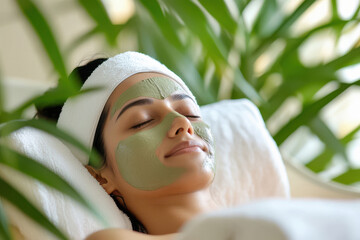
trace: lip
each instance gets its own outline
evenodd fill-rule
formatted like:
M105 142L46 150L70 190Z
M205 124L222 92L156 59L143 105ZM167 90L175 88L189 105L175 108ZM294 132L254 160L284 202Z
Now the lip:
M184 141L178 144L168 152L165 156L165 158L185 153L193 152L197 152L200 150L205 152L206 150L206 149L205 145L200 143L196 141L191 140L189 141Z

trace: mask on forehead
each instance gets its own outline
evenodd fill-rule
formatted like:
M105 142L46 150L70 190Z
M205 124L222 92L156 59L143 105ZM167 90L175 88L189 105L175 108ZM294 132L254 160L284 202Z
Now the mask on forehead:
M154 78L149 78L142 81L132 86L123 93L121 95L117 100L114 105L111 111L111 116L113 116L115 112L123 106L127 101L140 97L147 97L159 99L164 99L166 98L175 92L179 92L187 94L187 92L175 81L168 78L162 77L152 77ZM193 99L194 103L196 101Z
M171 127L175 118L184 116L174 111L167 114L159 124L149 129L142 130L119 142L115 153L117 165L122 176L129 184L135 188L148 191L160 189L173 183L182 176L185 171L183 168L165 166L159 159L156 154L156 150L160 145ZM132 86L121 95L114 105L112 111L112 115L128 101L141 96L159 99L165 99L173 93L180 91L186 93L175 81L165 78L150 78L142 81ZM209 152L204 158L203 163L203 167L211 171L215 172L215 167L212 137L208 125L201 121L197 121L192 123L195 133L208 144Z

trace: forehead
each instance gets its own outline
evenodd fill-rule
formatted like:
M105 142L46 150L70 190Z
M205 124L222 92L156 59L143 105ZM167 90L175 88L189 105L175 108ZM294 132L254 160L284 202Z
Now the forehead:
M130 100L141 97L148 97L152 98L163 99L176 92L177 93L179 92L186 93L182 86L174 80L164 75L156 73L141 73L132 76L127 79L118 86L116 88L109 98L109 99L106 105L110 107L112 114Z

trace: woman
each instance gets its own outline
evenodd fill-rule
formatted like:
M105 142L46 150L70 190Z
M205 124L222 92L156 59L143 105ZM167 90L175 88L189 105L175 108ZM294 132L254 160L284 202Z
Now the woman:
M182 226L194 216L219 208L210 196L209 187L214 177L215 166L214 159L213 144L209 128L201 119L199 107L194 97L181 79L157 61L143 54L132 52L127 52L108 59L101 59L88 64L89 68L96 69L88 71L87 67L80 68L80 78L87 78L82 88L101 87L101 89L77 98L66 101L59 117L58 126L74 135L89 147L93 146L102 154L104 162L100 169L88 165L88 157L72 148L74 154L87 168L122 210L130 217L134 230L150 234L155 239L172 239ZM88 239L142 239L150 236L120 229L107 229L91 235ZM83 69L90 74L82 74Z

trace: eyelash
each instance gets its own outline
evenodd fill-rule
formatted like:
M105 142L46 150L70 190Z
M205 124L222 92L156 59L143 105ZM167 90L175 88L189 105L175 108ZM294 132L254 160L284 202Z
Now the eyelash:
M147 123L151 123L149 122L153 121L153 119L148 120L146 121L131 127L131 129L137 129L147 124ZM200 118L200 116L192 115L187 115L184 117L191 118L196 118L196 119Z
M132 129L137 129L148 123L152 121L154 119L149 119L151 120L148 120L139 124L138 124L134 126L130 128Z
M194 115L187 115L184 117L191 118L200 118L200 116Z

